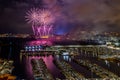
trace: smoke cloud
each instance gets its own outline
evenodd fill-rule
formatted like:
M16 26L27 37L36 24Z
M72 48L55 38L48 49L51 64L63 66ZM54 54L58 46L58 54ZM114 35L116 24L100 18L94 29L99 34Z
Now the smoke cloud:
M3 2L0 3L0 32L4 32L27 33L32 33L32 29L31 29L30 25L25 22L25 18L24 18L26 11L30 9L31 7L35 7L39 6L41 8L46 7L44 8L48 8L52 11L58 14L58 17L56 22L56 26L58 27L62 27L62 26L68 29L72 29L77 27L80 30L90 30L97 31L100 33L104 32L105 31L112 31L119 32L120 26L120 0L30 0L18 1L14 0L12 1L8 1L8 3L3 1ZM6 30L6 28L8 29L10 30ZM67 31L66 30L62 30L65 31ZM71 27L73 28L68 28ZM59 29L61 28L56 28ZM4 2L4 5L3 3Z

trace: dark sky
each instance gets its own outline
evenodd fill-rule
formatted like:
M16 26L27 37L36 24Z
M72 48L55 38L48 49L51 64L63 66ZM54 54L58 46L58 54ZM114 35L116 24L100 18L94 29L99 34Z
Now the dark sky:
M0 33L32 33L31 25L26 23L25 19L26 11L30 10L29 9L34 7L45 8L55 9L57 12L61 13L61 17L64 17L58 20L60 21L56 22L56 27L55 32L61 33L68 32L70 28L71 29L75 27L81 28L80 29L80 30L84 29L85 30L91 30L101 32L99 33L106 31L114 31L119 32L120 26L120 0L0 0Z

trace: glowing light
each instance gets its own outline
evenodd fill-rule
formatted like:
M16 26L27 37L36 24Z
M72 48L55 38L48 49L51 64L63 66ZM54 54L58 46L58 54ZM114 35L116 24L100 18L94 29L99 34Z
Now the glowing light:
M41 38L49 38L49 36L41 36Z
M40 13L39 17L40 23L46 24L50 24L54 22L54 17L53 17L51 12L47 10L41 10Z
M36 41L31 41L27 43L27 45L34 46L39 46L39 48L41 48L43 47L39 45L52 45L52 42L49 40L38 40ZM30 49L32 49L31 47Z
M35 8L32 9L26 13L28 15L26 16L25 17L27 22L28 20L28 24L29 23L35 24L39 22L39 17L38 19L39 15L39 9Z
M37 8L34 8L32 9L26 13L28 15L26 16L25 17L27 22L28 20L28 23L32 23L32 27L34 34L34 35L42 37L40 36L48 36L52 34L53 26L53 25L55 18L52 14L51 11L43 9L44 10L41 10Z

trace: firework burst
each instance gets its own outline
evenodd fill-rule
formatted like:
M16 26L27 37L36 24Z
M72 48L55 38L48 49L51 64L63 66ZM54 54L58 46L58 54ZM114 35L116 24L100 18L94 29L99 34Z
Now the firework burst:
M54 17L53 17L51 12L48 10L41 10L39 15L39 19L40 23L46 24L50 24L54 23Z
M28 15L26 16L25 17L27 22L28 20L28 23L36 24L39 23L39 17L38 19L39 15L39 9L35 8L32 9L26 13Z
M55 19L51 12L48 10L43 9L41 10L37 8L34 8L32 9L26 13L27 15L28 16L25 16L26 20L28 23L32 23L32 27L34 34L34 35L41 36L46 36L47 34L47 36L51 34L52 29L53 25Z

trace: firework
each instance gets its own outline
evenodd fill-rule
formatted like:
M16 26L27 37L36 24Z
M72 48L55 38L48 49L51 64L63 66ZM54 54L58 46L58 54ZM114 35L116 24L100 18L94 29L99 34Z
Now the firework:
M39 16L39 22L47 25L50 24L52 24L54 21L54 17L53 17L51 12L48 10L41 10Z
M26 16L25 17L27 22L28 20L28 23L32 23L32 27L34 34L34 35L41 36L49 36L51 33L53 26L54 21L55 19L51 12L48 10L44 10L46 9L41 10L36 8L34 8L32 9L26 13L28 15Z
M38 19L39 15L39 9L35 8L32 9L26 13L28 15L26 16L25 17L27 22L28 20L28 23L37 24L39 23L39 17Z

